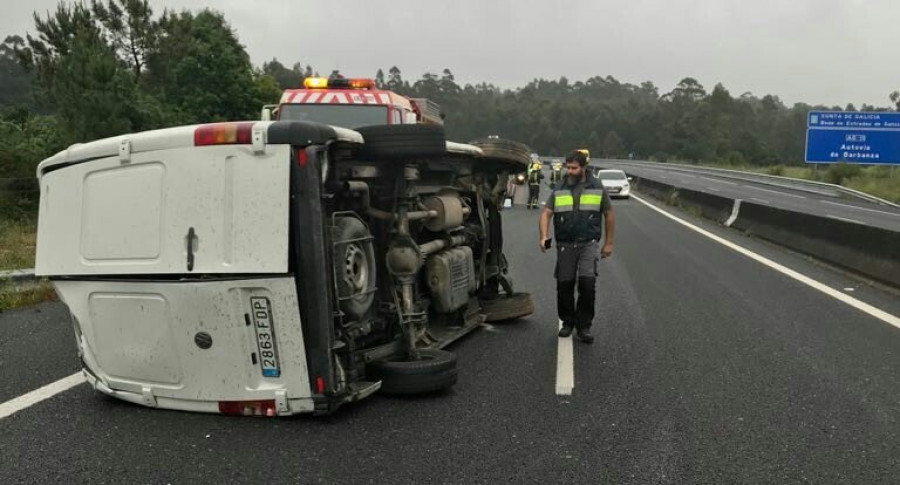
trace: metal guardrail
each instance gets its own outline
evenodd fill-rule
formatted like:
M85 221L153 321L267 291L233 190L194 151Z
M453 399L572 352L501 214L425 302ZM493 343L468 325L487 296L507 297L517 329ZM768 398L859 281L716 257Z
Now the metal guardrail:
M651 166L671 168L687 172L707 172L723 178L728 178L794 189L803 190L800 186L827 188L846 195L870 202L895 208L900 208L900 205L857 190L830 183L750 172L701 166L643 161L608 159L591 159L591 162L602 162L640 166Z
M591 158L589 164L608 163L641 166L663 167L688 172L706 172L720 177L800 190L804 190L804 186L811 188L826 188L838 194L844 194L865 201L895 208L900 208L900 205L854 189L835 184L823 182L750 172L704 166L670 163L664 163L639 160L607 159ZM547 157L541 156L540 159L547 165L562 161L564 157ZM805 191L826 195L830 195L823 192L808 189Z
M28 283L36 280L35 273L33 267L28 269L23 269L7 271L0 271L0 282L6 281L10 281L14 283Z
M686 188L633 174L634 189L668 204L697 210L701 216L755 237L761 238L878 281L900 289L900 231L779 208L736 198Z

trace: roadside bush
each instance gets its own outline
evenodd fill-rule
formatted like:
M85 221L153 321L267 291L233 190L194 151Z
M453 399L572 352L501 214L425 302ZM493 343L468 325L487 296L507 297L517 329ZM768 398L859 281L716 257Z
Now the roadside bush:
M862 171L862 166L843 163L834 164L829 167L825 174L825 181L834 184L843 184L844 181L851 178L858 177Z
M775 165L767 167L766 172L767 174L775 176L784 176L785 172L785 167L782 165Z
M654 154L654 155L650 157L650 161L655 161L661 163L667 163L669 159L669 155L663 152L658 152Z
M748 161L742 153L738 151L730 151L726 156L724 160L725 164L735 167L741 167L747 165Z

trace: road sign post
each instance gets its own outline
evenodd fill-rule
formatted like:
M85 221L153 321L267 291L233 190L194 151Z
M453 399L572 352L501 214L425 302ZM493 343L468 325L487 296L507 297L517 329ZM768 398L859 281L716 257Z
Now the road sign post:
M900 112L834 112L812 111L808 113L805 161L810 164L833 163L900 165Z

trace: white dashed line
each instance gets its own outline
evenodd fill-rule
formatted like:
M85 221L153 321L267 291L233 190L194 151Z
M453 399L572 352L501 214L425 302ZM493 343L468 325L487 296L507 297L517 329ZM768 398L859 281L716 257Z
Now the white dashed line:
M707 190L710 190L716 192L722 192L720 191L722 190L711 187L706 187Z
M877 210L859 207L857 206L832 202L823 200L820 200L821 203L848 208L864 211L894 216L895 217L900 217L900 213L895 213Z
M804 196L778 191L747 185L746 185L744 187L760 191L763 191L780 195L790 197L802 199L806 199L806 197Z
M859 224L864 225L869 225L864 222L846 218L841 217L828 214L826 214L826 217L833 219L851 223Z
M770 204L770 201L762 199L754 198L750 198L747 200L750 200L761 203L766 204Z
M83 372L79 372L1 404L0 405L0 419L8 417L31 406L68 390L75 386L85 382Z
M558 344L558 355L556 379L556 395L571 395L574 388L574 369L573 346L573 339L571 336L564 338L557 338ZM559 322L559 329L563 328L561 319Z
M900 317L894 315L854 298L778 263L762 256L741 246L709 232L675 216L653 205L637 196L633 196L636 200L654 210L682 225L737 252L831 297L895 327L900 329Z
M718 183L730 185L740 185L738 184L733 182L717 179L710 178L706 177L700 177L706 180Z

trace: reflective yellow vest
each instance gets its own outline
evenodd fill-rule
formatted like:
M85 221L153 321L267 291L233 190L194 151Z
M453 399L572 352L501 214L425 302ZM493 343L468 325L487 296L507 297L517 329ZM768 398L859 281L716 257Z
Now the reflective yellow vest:
M554 192L553 210L554 214L554 231L556 239L561 242L586 242L592 240L599 240L602 236L603 221L602 206L604 194L602 188L587 184L576 202L571 190L560 188Z

